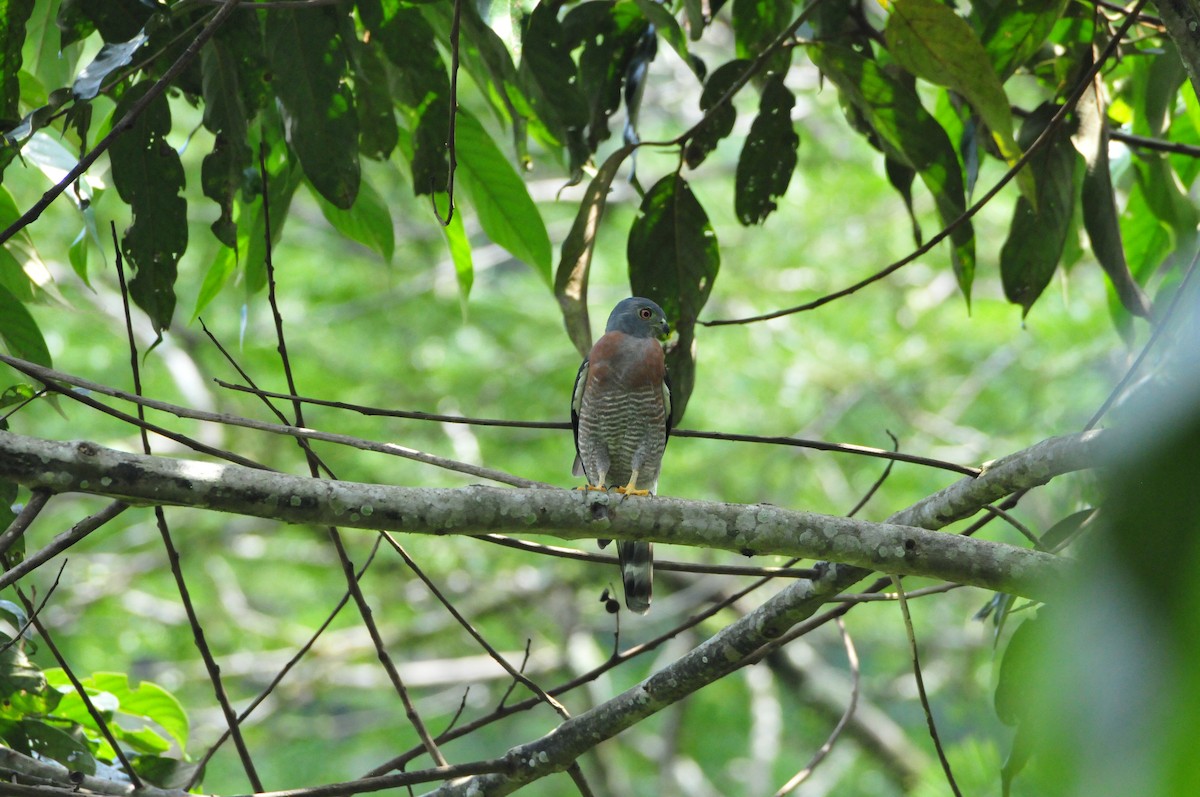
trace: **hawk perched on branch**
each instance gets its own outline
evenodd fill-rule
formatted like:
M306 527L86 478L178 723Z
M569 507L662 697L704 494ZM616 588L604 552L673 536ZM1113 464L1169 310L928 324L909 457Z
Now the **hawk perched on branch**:
M662 307L647 299L633 296L618 303L608 319L605 333L595 344L579 369L573 392L571 414L577 453L572 474L586 476L589 490L606 490L611 486L624 495L650 495L656 491L662 458L671 426L671 396L661 341L670 331ZM652 544L643 542L617 541L627 607L636 613L646 613L651 602L653 569Z

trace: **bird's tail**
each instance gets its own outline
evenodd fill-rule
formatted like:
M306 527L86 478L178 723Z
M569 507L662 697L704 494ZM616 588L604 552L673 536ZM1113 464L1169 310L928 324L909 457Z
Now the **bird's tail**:
M641 614L646 613L650 606L652 594L653 568L652 543L619 541L617 548L621 568L626 604L631 611Z

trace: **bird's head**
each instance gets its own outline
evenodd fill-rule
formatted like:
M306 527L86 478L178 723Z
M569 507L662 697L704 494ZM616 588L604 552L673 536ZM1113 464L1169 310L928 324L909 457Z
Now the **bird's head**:
M619 331L634 337L664 339L669 335L670 329L663 310L659 305L648 299L640 297L632 297L619 302L610 314L605 332Z

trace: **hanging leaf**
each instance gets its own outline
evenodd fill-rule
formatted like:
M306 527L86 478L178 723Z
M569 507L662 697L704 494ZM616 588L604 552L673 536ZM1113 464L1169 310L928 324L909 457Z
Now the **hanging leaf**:
M731 133L736 120L736 111L731 100L713 110L717 103L745 73L751 62L744 59L736 59L720 66L707 78L700 99L700 110L706 115L687 143L684 157L689 168L695 169L715 149L720 141Z
M7 288L0 286L0 340L13 356L52 368L51 357L43 337L35 321L28 311Z
M768 79L763 88L758 116L751 125L737 165L735 183L735 211L740 222L746 226L761 223L778 206L774 200L785 193L796 165L799 140L791 120L791 111L795 103L794 95L785 87L782 74Z
M109 43L130 41L144 27L156 10L155 5L137 0L106 0L102 2L64 2L60 7L59 23L64 32L62 47L69 43L66 33L72 31L90 33L91 29L98 31L105 42ZM88 21L83 23L73 18L76 13ZM71 20L64 24L64 18Z
M1000 252L1000 271L1005 294L1009 301L1022 306L1025 316L1049 283L1058 264L1066 238L1071 229L1076 191L1075 178L1077 156L1065 126L1060 126L1031 161L1032 173L1037 175L1038 201L1036 207L1022 195L1017 201L1008 237ZM1025 120L1022 131L1022 139L1030 141L1039 136L1057 107L1046 102Z
M889 182L901 196L904 202L911 221L914 240L917 247L922 246L922 233L913 203L912 186L916 176L916 171L908 165L892 158L885 156L885 169Z
M937 0L905 0L893 4L884 33L889 50L899 63L917 77L950 89L963 96L979 114L990 129L997 148L1010 166L1020 158L1021 152L1013 137L1014 124L1010 104L986 51L972 28L950 7ZM1023 195L1032 203L1037 203L1034 175L1026 168L1018 172L1016 179Z
M953 147L945 131L923 107L913 87L886 72L875 62L846 47L819 44L809 47L810 57L838 88L844 99L858 109L875 134L886 155L914 168L933 197L943 222L948 224L958 218L966 209L962 172ZM969 301L975 267L973 226L968 221L957 226L951 233L951 259L960 288Z
M703 80L702 62L690 54L686 37L678 21L666 5L660 3L655 0L634 0L643 15L654 27L656 34L664 39L686 65Z
M90 100L98 95L104 83L112 73L128 65L148 38L144 32L140 31L129 41L105 44L89 65L79 74L72 87L72 93L77 100Z
M32 13L34 4L33 0L4 0L0 5L0 129L8 129L14 126L19 116L20 88L18 77L22 64L22 49L26 35L26 27Z
M627 250L631 288L634 294L655 300L662 306L678 339L667 355L667 364L672 383L672 416L676 425L683 416L695 382L695 356L694 337L696 321L711 292L720 264L719 246L709 219L685 180L678 174L669 174L647 191L629 234Z
M437 48L433 29L417 8L390 2L383 8L377 0L359 4L360 14L372 37L380 42L388 59L397 67L397 97L405 113L408 129L413 135L411 163L414 193L419 196L443 191L447 188L450 93L446 67Z
M181 194L185 181L183 168L178 154L165 139L171 128L170 109L165 95L160 95L137 116L129 130L115 140L110 149L113 181L121 198L129 205L134 220L122 235L122 251L135 273L129 284L130 297L149 316L158 336L170 325L176 302L174 290L178 263L188 245L187 202ZM117 105L116 116L120 119L150 89L152 81L143 81L126 91Z
M580 85L589 107L589 120L586 141L589 151L594 152L600 143L610 137L608 119L620 105L622 88L631 62L639 42L649 26L646 20L633 4L623 4L600 0L581 4L570 10L563 19L563 33L567 48L571 51L583 46L579 59Z
M518 75L538 116L544 121L547 129L553 135L552 146L566 147L570 158L569 171L573 179L579 176L590 155L584 140L584 133L589 120L589 109L581 89L577 68L566 47L562 26L553 6L540 2L529 17Z
M449 224L439 224L438 227L442 230L454 268L460 297L464 310L472 287L474 278L472 248L463 223L461 213L455 213ZM439 194L432 197L439 207L445 207L449 201L448 195Z
M627 146L618 150L608 157L588 185L571 229L562 244L560 261L555 274L554 292L562 311L567 332L582 357L586 357L593 344L587 308L587 289L589 273L597 236L611 184L620 166L631 153L633 148Z
M305 13L274 13L266 15L264 24L267 60L273 73L272 81L283 110L289 143L298 158L306 176L320 193L335 206L345 209L353 204L360 182L357 115L351 90L341 79L347 65L335 12L330 6L309 8Z
M732 16L737 56L744 59L753 59L763 52L793 21L795 10L792 0L733 0ZM763 74L785 75L791 62L792 48L784 47L776 52L765 67Z
M318 194L313 193L325 218L342 235L365 246L378 254L390 264L394 251L394 230L390 210L385 199L369 182L364 180L354 203L349 209L338 208Z
M1077 126L1072 142L1083 158L1086 168L1081 194L1083 220L1094 254L1107 275L1123 307L1133 315L1148 318L1150 314L1149 301L1129 269L1122 241L1109 165L1107 122L1105 116L1101 82L1097 78L1082 96L1076 106Z

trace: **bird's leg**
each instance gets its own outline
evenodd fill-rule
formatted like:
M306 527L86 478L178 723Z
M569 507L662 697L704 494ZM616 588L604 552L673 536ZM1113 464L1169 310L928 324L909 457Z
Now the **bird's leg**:
M626 495L645 496L649 496L651 492L647 489L637 489L635 486L637 482L638 473L638 469L633 469L629 480L628 484L622 487L617 487L616 492Z
M589 477L587 485L574 488L577 490L590 491L602 491L607 492L608 489L605 485L607 471L600 473L597 485L592 485Z

